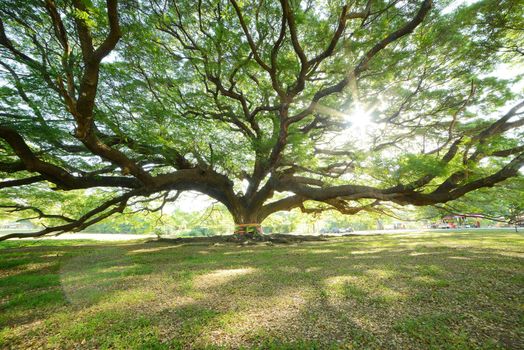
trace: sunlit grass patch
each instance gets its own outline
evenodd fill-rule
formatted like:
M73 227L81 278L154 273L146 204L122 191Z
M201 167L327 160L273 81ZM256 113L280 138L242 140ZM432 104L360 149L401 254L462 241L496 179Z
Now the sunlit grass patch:
M449 281L443 279L439 279L431 276L427 276L423 275L424 276L418 276L414 277L411 281L412 284L422 287L446 287L450 285Z
M219 286L239 277L245 275L253 273L257 270L250 267L245 268L229 269L222 269L213 271L199 276L195 279L193 283L196 288L210 288Z

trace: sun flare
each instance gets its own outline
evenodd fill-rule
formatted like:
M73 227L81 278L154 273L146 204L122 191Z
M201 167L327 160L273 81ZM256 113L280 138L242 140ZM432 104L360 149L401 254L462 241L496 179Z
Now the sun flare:
M356 103L354 107L347 113L345 115L346 120L350 123L352 128L359 132L366 132L373 123L372 116L373 108L366 108L366 106L360 103Z

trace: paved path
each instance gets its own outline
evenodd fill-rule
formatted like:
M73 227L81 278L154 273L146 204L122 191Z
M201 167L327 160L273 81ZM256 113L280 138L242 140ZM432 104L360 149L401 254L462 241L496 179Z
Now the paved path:
M112 233L65 233L58 236L51 236L41 237L37 239L62 240L87 240L110 241L122 241L142 239L151 238L155 238L155 235L141 234L134 234ZM22 238L25 240L30 240L35 238ZM4 234L0 232L0 237Z
M101 233L68 233L55 237L48 237L51 239L67 239L78 240L87 239L105 241L121 241L142 239L151 238L155 238L155 235L143 234L127 234L119 233L115 234Z
M514 232L514 228L509 227L486 227L482 228L474 228L440 229L401 229L393 230L395 229L379 230L355 231L350 233L346 233L334 234L335 235L366 235L389 234L403 234L426 233L434 233L457 232L465 232L488 231Z

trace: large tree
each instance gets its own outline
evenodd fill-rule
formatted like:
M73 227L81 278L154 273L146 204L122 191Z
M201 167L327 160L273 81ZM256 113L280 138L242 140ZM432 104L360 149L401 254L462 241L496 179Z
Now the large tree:
M524 104L512 88L518 76L508 80L496 78L496 70L523 63L523 10L519 0L481 1L451 10L450 1L380 0L355 1L243 0L0 0L0 161L2 205L12 210L26 210L63 222L29 235L36 236L81 229L146 200L170 202L182 191L198 191L226 205L236 224L258 224L274 212L299 208L305 212L336 210L348 214L380 207L382 203L425 205L447 202L479 188L494 185L516 175L524 163L523 124ZM77 218L54 212L38 197L47 191L87 190L83 195L94 197ZM26 236L18 233L0 238Z

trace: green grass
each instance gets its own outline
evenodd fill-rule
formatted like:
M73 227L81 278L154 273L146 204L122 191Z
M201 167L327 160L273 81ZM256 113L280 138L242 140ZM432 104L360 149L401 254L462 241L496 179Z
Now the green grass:
M329 241L270 246L262 245L253 246L124 242L110 243L83 241L12 241L0 243L0 348L174 349L185 348L210 349L233 348L288 349L524 349L524 235L505 232L448 232L403 235L341 237Z

